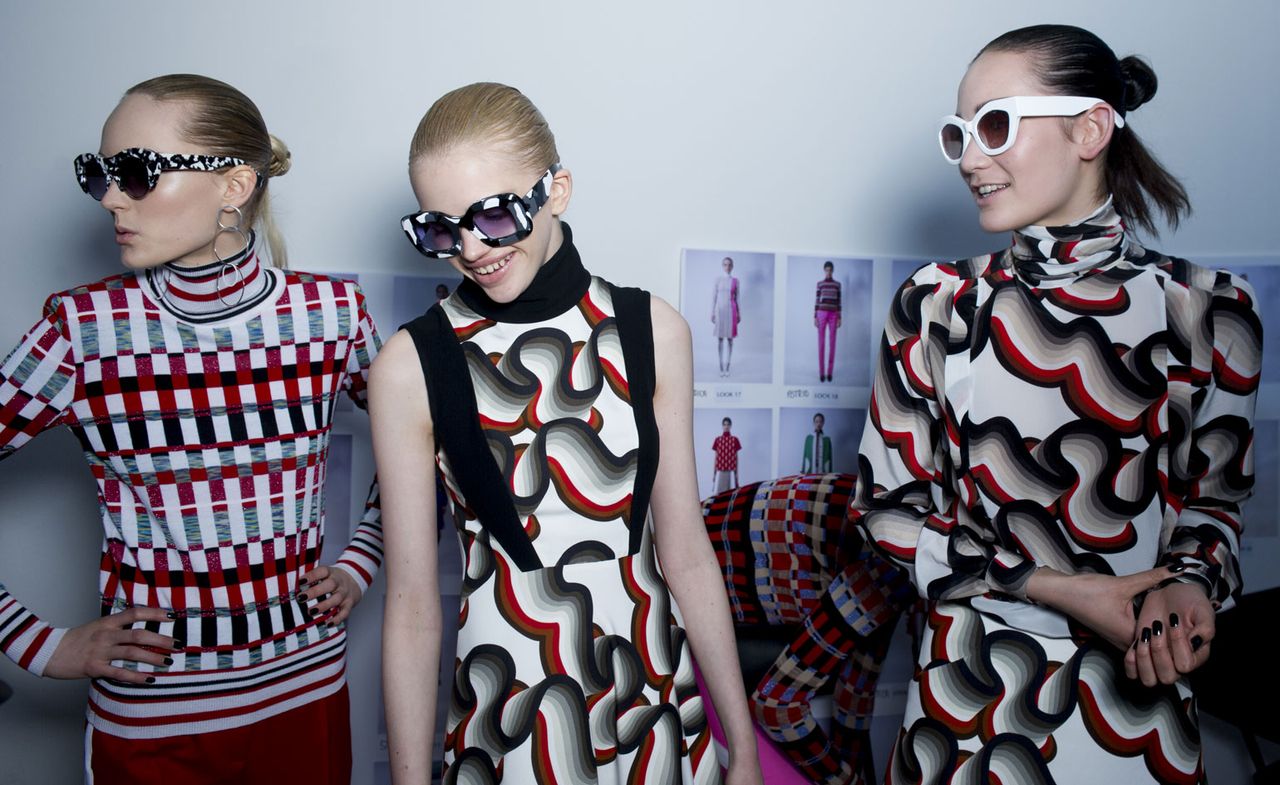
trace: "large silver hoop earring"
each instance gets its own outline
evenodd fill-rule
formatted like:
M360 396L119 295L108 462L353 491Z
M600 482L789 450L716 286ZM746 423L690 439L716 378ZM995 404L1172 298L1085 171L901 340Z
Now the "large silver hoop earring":
M215 258L221 265L216 283L219 294L219 300L226 306L234 306L239 304L243 301L245 294L243 286L244 282L244 274L240 267L224 259L217 250L217 238L223 234L233 234L238 235L242 242L242 248L237 254L242 253L249 248L250 241L248 236L242 227L244 220L242 211L236 206L227 204L220 207L217 216L217 230L215 234L213 245L213 251ZM229 270L235 272L239 277L238 285L239 297L234 303L228 302L223 295L223 279ZM237 221L231 225L224 224L224 216L234 213Z

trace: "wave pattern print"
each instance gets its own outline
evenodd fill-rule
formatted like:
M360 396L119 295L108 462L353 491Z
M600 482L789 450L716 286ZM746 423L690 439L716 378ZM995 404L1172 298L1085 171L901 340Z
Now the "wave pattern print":
M1141 431L1147 411L1164 393L1165 379L1152 373L1144 378L1124 363L1106 332L1094 318L1080 318L1064 324L1051 316L1034 299L1014 284L997 288L984 307L989 313L978 318L987 327L996 358L1013 375L1034 385L1058 387L1063 393L1064 399L1080 418L1101 422L1123 434L1130 435ZM978 343L979 349L987 335L982 335Z
M1083 660L1080 674L1081 700L1086 726L1100 746L1116 755L1133 756L1141 755L1153 777L1162 782L1192 785L1201 781L1200 737L1189 700L1184 701L1172 686L1148 690L1131 687L1124 696L1118 695L1117 685L1123 684L1125 680L1114 659L1098 651L1090 651Z
M544 328L525 331L496 362L472 342L464 345L490 450L510 482L518 514L525 519L538 509L547 491L554 487L563 502L578 514L599 521L628 518L637 467L637 449L616 456L598 436L605 422L596 404L606 385L621 401L629 401L615 320L610 318L597 323L586 341L575 344L563 330Z
M894 782L1060 781L1195 782L1202 775L1193 704L1185 684L1159 692L1133 690L1110 651L1082 626L1025 597L1031 574L1042 565L1070 574L1120 575L1175 562L1183 566L1175 579L1201 584L1216 605L1226 605L1242 589L1238 559L1242 505L1252 492L1255 400L1260 376L1262 328L1257 299L1245 278L1145 250L1126 238L1118 215L1106 205L1084 225L1062 228L1031 227L1016 234L1014 248L1000 254L920 267L900 289L889 311L850 516L881 553L905 569L934 609L889 779Z
M657 566L651 523L642 530L637 551L631 553L629 521L640 451L620 337L607 286L597 280L575 308L547 321L530 324L486 323L454 307L445 309L454 324L473 328L463 346L488 446L505 477L519 516L545 567L521 572L474 517L458 516L466 558L455 677L446 742L444 782L483 785L495 782L719 785L721 776L679 611ZM440 461L456 509L467 510L449 476L454 467Z
M1075 761L1062 750L1078 749L1083 734L1109 753L1121 758L1140 758L1157 783L1194 783L1200 780L1199 735L1189 707L1173 686L1149 690L1128 682L1118 670L1117 655L1062 639L1053 643L1058 660L1046 650L1043 640L990 621L963 604L939 603L929 612L930 636L917 681L923 715L900 734L891 766L890 781L930 783L1053 782L1056 776L1063 781L1081 781L1088 761Z

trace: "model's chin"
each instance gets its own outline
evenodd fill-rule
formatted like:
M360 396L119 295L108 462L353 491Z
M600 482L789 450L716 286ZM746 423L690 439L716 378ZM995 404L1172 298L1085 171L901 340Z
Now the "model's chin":
M988 233L1006 233L1021 228L1012 222L998 210L979 207L979 226Z
M126 246L121 248L121 252L120 259L123 266L129 270L140 271L159 266L163 261L154 259L135 248Z

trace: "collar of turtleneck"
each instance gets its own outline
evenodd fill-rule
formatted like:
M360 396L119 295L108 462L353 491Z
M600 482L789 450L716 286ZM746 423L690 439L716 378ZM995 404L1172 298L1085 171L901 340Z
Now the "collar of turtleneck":
M238 253L227 259L196 267L180 266L172 262L146 271L146 279L152 291L161 303L176 316L192 322L205 322L223 319L243 312L262 302L274 289L276 278L263 268L256 252L256 234L250 231L248 245Z
M1013 270L1019 278L1034 286L1049 286L1060 285L1101 270L1123 256L1127 242L1123 222L1109 197L1105 203L1090 215L1079 222L1063 226L1029 226L1015 232L1011 254Z
M478 284L466 278L457 288L456 293L467 306L482 317L500 322L519 323L533 323L552 318L566 311L578 302L590 286L591 276L584 268L573 242L570 227L562 221L561 226L563 238L560 248L543 264L528 287L514 301L507 303L496 303L489 298Z

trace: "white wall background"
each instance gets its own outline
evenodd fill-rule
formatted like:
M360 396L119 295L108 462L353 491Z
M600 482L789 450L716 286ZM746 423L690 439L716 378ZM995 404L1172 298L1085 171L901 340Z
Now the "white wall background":
M953 110L955 89L967 62L982 44L1006 29L1047 20L1079 24L1099 32L1122 55L1135 51L1149 57L1162 81L1157 99L1129 117L1132 125L1188 187L1197 213L1157 245L1191 258L1280 255L1274 217L1280 204L1280 88L1279 5L1263 0L1216 5L1190 0L1127 2L1084 0L1053 6L1001 0L974 3L718 2L496 2L485 4L393 1L355 4L228 0L215 3L5 2L0 10L0 343L10 346L35 319L46 294L118 270L108 217L73 184L71 158L97 148L100 125L126 87L159 73L194 70L232 82L256 100L272 128L294 151L294 170L272 187L295 267L363 273L416 273L424 262L401 237L396 220L414 206L405 175L406 146L419 117L434 98L457 85L486 78L516 84L540 106L556 131L564 162L576 175L570 219L586 262L598 274L677 300L680 248L785 249L798 252L956 257L1005 244L981 233L953 168L941 162L933 138L936 118ZM57 431L38 440L0 469L0 579L48 620L74 624L93 615L98 543L93 485L70 435ZM0 783L76 783L84 686L32 679L5 660L0 673L18 695L0 709ZM1217 782L1242 781L1235 748L1217 731L1207 737L1209 771ZM356 723L376 723L376 667L352 668ZM379 603L369 602L354 622L356 659L375 662ZM370 757L357 749L356 784L372 781Z

